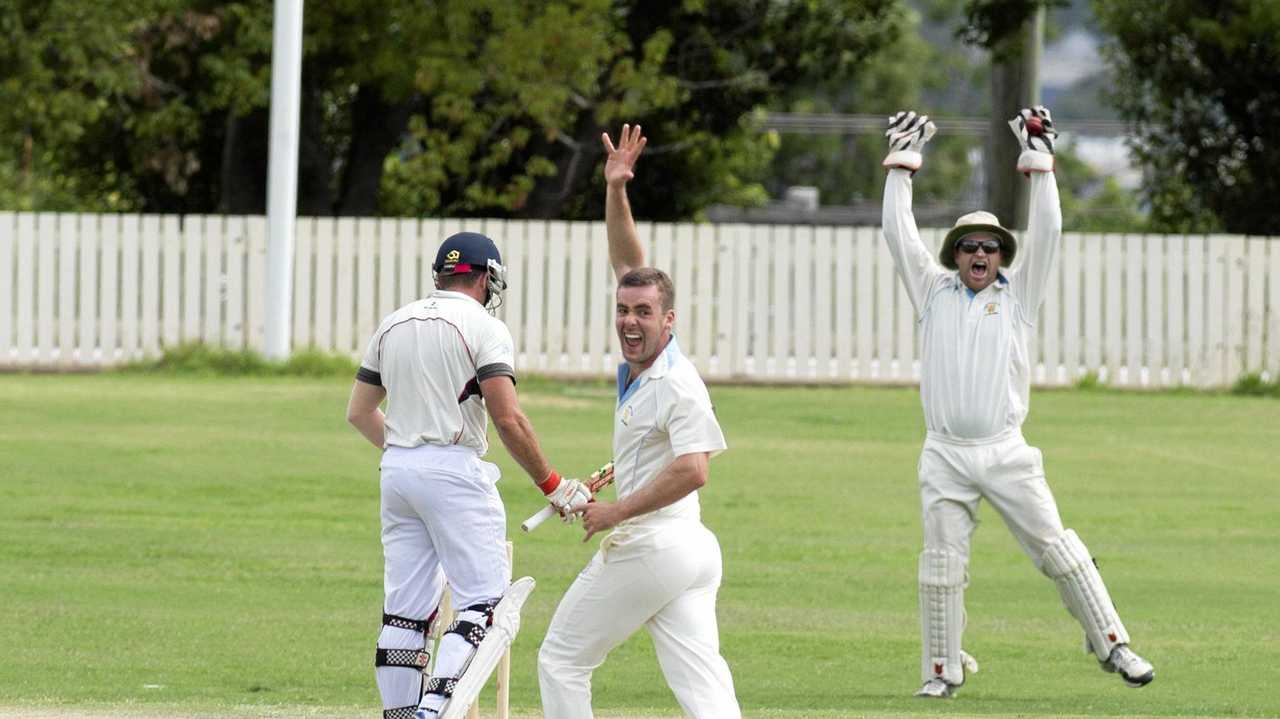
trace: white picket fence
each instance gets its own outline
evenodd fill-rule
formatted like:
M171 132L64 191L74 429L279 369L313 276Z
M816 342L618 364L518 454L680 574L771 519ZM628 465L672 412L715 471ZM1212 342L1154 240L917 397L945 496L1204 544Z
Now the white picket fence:
M160 355L164 348L195 340L230 348L262 348L266 225L263 217L0 213L0 367L35 369L97 368ZM641 223L652 264L670 271L677 287L677 329L682 346L709 379L790 383L909 383L919 378L913 313L876 228ZM1060 264L1038 326L1036 383L1066 385L1091 372L1120 386L1227 385L1246 372L1280 371L1280 242L1256 237L1066 234ZM612 376L617 347L612 325L613 284L602 223L483 220L306 218L299 221L295 259L293 348L313 347L357 357L382 316L432 287L430 266L439 240L464 227L496 238L508 264L511 288L500 314L516 337L519 371L562 376ZM943 231L928 230L925 240L937 246Z

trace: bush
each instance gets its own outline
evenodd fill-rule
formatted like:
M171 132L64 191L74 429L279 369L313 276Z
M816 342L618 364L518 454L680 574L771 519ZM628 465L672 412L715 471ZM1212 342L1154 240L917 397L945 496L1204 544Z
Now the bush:
M182 344L166 351L160 358L132 363L121 368L124 372L140 372L229 376L300 376L317 377L340 376L354 377L357 364L345 356L329 354L313 349L297 352L285 362L272 362L253 350L233 350L209 346L199 343Z
M1105 385L1101 382L1099 374L1096 372L1090 371L1079 378L1076 383L1076 388L1080 390L1089 391L1103 388Z
M1237 380L1232 389L1233 394L1248 396L1261 396L1280 397L1280 379L1273 379L1269 381L1260 374L1256 373L1245 374Z

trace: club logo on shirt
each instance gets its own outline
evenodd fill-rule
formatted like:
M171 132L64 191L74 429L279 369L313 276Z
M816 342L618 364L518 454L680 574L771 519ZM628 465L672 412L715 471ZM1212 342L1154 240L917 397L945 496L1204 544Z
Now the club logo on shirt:
M999 310L999 304L994 302L986 304L985 309L985 313L988 315L993 315L998 314Z
M630 422L633 418L634 410L632 405L629 404L623 408L621 415L620 420L624 426L629 426Z

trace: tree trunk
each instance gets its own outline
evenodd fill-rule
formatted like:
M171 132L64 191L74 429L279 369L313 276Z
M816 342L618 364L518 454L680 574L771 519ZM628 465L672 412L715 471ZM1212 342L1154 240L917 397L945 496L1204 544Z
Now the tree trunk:
M386 102L376 88L365 84L359 90L352 106L352 127L351 140L343 172L338 203L338 214L342 216L372 216L378 214L380 185L385 160L390 152L397 146L407 128L413 109L413 102L409 100L393 104Z
M591 173L603 152L598 137L600 131L594 120L594 113L582 112L576 124L570 143L560 143L540 150L554 157L558 171L554 175L540 179L532 190L524 207L516 209L516 214L521 217L535 219L560 219L569 215L564 211L567 204L581 201L581 194L588 189Z
M301 91L298 182L297 195L297 211L299 216L328 216L334 213L333 189L333 167L332 156L324 141L324 128L320 92L313 82L309 81L309 73L304 65Z
M992 59L992 110L987 141L986 166L989 211L993 212L1007 228L1025 229L1028 217L1028 184L1015 172L1016 162L1022 148L1012 137L1007 122L1021 108L1038 104L1040 100L1039 61L1044 25L1044 8L1040 7L1020 33L1010 38L1003 50Z
M268 146L268 115L266 109L259 109L246 116L235 116L228 113L226 125L221 163L218 211L230 214L265 214Z

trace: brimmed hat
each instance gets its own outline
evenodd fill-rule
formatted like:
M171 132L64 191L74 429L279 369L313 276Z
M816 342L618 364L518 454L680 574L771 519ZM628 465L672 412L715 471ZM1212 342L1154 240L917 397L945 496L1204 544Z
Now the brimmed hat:
M1001 267L1008 267L1012 264L1017 248L1017 241L1012 233L1001 226L998 219L994 214L984 211L976 211L961 216L945 237L940 250L939 259L942 265L953 270L958 268L954 260L955 244L964 236L979 232L988 233L998 238L1001 246Z

